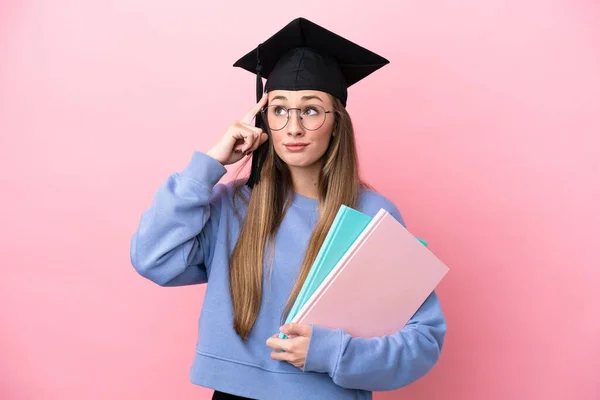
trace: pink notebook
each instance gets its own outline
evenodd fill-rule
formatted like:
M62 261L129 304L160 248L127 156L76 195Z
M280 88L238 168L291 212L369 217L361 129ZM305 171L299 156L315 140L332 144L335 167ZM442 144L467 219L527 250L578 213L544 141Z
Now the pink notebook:
M401 330L439 283L449 270L437 257L387 211L381 209L303 307L298 312L293 322L308 324L314 324L333 329L341 328L353 337L369 337L389 335Z

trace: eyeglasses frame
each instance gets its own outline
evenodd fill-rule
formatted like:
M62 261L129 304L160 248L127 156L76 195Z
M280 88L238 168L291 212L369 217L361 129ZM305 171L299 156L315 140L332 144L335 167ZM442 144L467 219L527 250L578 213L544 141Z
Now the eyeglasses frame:
M268 116L265 114L268 108L277 106L279 105L271 105L263 107L260 111L263 117L263 120L270 130L275 131L281 131L286 127L289 122L290 118L290 111L295 110L299 110L298 117L301 121L302 119L300 112L302 108L287 108L284 106L279 106L287 109L287 113L286 122L281 129L274 129L269 126L268 121ZM337 111L333 110L327 110L323 107L315 104L316 105L308 105L303 108L314 106L320 107L324 110L325 116L322 123L319 127L312 129L307 128L300 122L301 126L305 129L311 131L315 131L321 128L325 123L327 119L327 114L334 113Z

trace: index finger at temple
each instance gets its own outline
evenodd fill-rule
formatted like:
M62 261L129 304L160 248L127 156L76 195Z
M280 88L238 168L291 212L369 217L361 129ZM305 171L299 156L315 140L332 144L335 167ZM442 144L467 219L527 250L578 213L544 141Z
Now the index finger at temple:
M255 104L248 112L244 117L242 120L243 121L249 124L252 120L265 104L267 103L268 95L269 94L265 93L258 103Z

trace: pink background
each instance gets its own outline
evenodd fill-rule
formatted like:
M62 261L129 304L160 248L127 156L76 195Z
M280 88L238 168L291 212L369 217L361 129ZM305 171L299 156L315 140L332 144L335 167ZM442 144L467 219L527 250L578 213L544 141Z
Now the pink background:
M0 399L208 399L209 391L187 382L204 287L162 289L139 277L129 263L129 239L157 187L172 172L185 166L193 150L205 150L254 103L254 80L249 73L230 67L234 61L299 14L326 26L388 57L393 63L350 90L349 109L356 123L364 176L399 206L413 232L429 241L431 247L452 269L438 290L450 325L440 364L427 377L402 390L376 395L376 399L546 399L600 399L599 239L600 7L598 2L566 0L546 1L370 1L350 8L346 1L254 2L135 0L50 2L5 0L0 3L0 184L2 191L0 214Z

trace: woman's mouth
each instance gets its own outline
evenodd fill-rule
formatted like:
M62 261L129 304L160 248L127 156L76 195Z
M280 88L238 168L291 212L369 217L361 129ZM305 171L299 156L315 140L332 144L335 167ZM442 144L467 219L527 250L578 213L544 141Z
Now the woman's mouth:
M284 145L289 151L296 152L301 151L308 145L305 143L289 143Z

